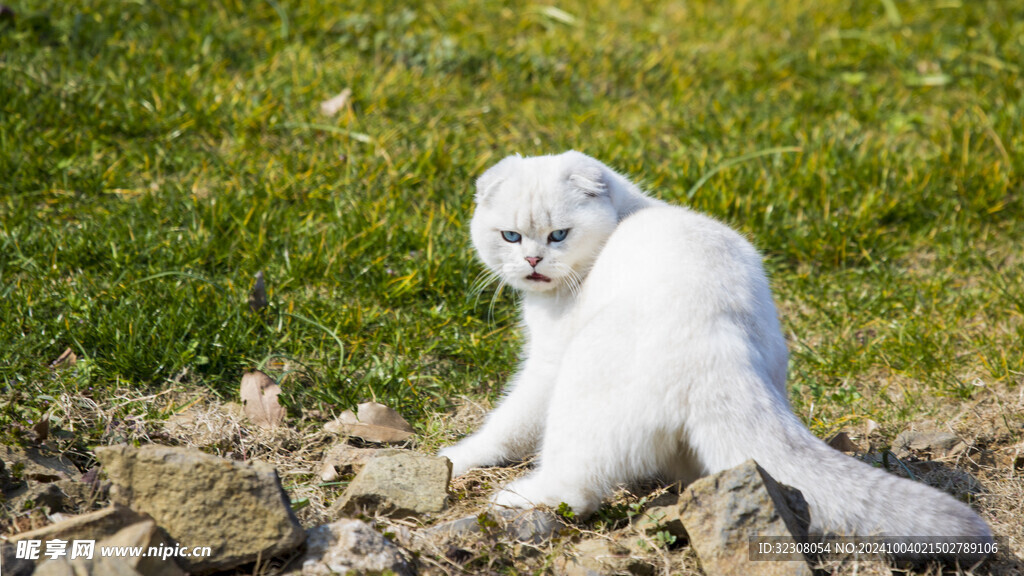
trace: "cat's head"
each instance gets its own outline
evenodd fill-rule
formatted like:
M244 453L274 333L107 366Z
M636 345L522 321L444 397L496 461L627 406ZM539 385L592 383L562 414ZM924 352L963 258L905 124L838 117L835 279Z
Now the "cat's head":
M471 226L472 240L483 262L509 285L527 292L546 292L580 283L587 274L618 221L617 213L610 199L606 179L607 167L586 155L571 151L560 155L532 157L509 156L487 171L477 180L476 209Z

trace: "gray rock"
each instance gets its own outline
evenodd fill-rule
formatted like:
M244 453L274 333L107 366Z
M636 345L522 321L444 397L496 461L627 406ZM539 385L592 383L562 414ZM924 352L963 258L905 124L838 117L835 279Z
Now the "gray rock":
M291 509L289 500L282 488L276 470L268 464L259 462L241 463L213 456L191 449L150 445L137 448L121 445L96 448L95 454L112 482L111 500L139 512L149 514L174 540L184 546L208 546L212 548L212 557L180 557L181 565L190 572L225 570L260 558L264 560L293 550L303 542L305 534Z
M427 528L416 533L416 538L425 538L434 542L442 542L482 532L486 529L497 530L507 539L535 545L540 544L558 535L565 526L553 513L541 509L523 510L501 509L492 509L485 513L488 517L482 520L480 516L475 515L462 518Z
M451 463L447 458L425 455L403 450L381 450L377 455L367 461L363 468L352 481L332 510L336 516L355 514L380 514L398 518L417 517L442 511L447 506L448 486L451 475Z
M315 527L307 532L306 553L297 561L299 568L289 573L304 576L327 576L335 574L379 575L384 573L400 576L410 576L417 573L399 547L360 520L343 519L332 523Z
M806 541L809 512L806 502L798 490L779 484L752 460L734 468L697 480L684 491L680 498L679 515L689 537L691 547L696 551L704 571L709 576L745 574L750 576L811 575L808 563L801 561L753 561L749 559L750 539L757 536L780 536L793 538L797 541Z
M892 452L899 458L905 458L915 453L925 453L934 457L952 456L962 451L967 447L957 435L948 432L938 431L904 431L898 435L892 446Z

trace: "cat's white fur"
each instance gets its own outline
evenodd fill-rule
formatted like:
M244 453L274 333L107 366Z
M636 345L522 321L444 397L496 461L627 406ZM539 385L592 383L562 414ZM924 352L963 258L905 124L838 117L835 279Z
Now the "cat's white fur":
M524 358L503 399L478 432L440 453L452 461L454 474L540 455L535 470L496 493L493 503L513 507L568 504L580 515L594 511L617 486L651 478L687 483L753 459L778 481L800 489L811 507L811 534L969 537L991 539L988 526L972 509L941 491L870 466L830 448L807 430L791 410L786 391L787 349L759 253L742 236L716 220L647 196L627 179L596 160L576 151L554 156L506 158L479 177L471 234L482 261L503 280L522 292L522 314L526 340ZM550 241L551 231L569 229L563 242ZM521 234L519 243L504 240L503 230ZM526 279L534 272L551 280ZM525 258L542 258L534 268Z

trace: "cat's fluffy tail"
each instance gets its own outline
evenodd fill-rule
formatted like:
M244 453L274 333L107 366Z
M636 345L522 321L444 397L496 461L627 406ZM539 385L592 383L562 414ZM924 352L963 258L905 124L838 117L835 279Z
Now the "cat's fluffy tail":
M756 400L766 401L752 430L727 424L725 420L707 419L703 424L717 429L717 443L743 447L740 454L732 454L735 459L752 458L777 480L800 490L811 507L810 532L813 537L828 534L863 537L880 536L903 542L923 542L925 538L941 538L944 542L984 544L993 542L991 531L983 519L968 506L946 493L916 481L902 478L834 450L808 431L792 412L761 386L762 392ZM965 552L937 555L967 562L976 562L988 555ZM902 554L907 558L919 557L915 554Z

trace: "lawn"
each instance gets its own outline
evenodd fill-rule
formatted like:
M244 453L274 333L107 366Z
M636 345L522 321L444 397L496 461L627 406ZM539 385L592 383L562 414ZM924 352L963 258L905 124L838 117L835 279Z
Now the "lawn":
M567 1L550 3L337 1L8 1L0 25L0 441L22 442L35 422L48 414L57 440L85 465L91 446L121 440L119 424L130 418L152 428L200 395L232 401L244 370L261 367L281 380L291 420L312 426L370 397L397 409L426 435L464 398L494 399L515 366L518 342L514 294L472 289L481 269L467 240L474 178L501 157L581 150L638 179L654 195L710 214L741 230L764 254L791 351L790 389L796 411L820 437L876 421L883 441L922 421L968 433L983 451L1019 444L1024 420L1024 4L1006 1L682 2ZM270 305L254 312L247 303L256 273L263 271ZM352 95L337 115L324 114L320 104L348 88ZM68 348L78 361L51 365Z

